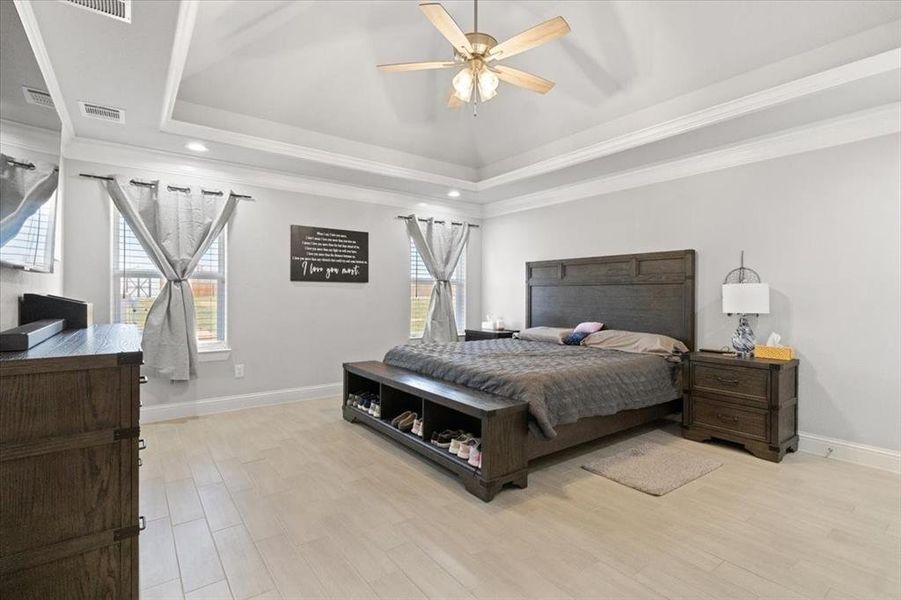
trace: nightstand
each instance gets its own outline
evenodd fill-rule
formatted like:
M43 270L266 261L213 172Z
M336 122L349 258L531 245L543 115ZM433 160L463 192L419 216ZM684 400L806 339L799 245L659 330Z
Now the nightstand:
M478 330L470 329L465 329L465 341L485 340L492 339L510 338L519 330L486 330L482 329Z
M683 437L697 441L705 441L712 438L727 440L741 444L755 456L779 463L787 451L796 451L798 446L798 360L783 361L767 359L728 357L713 353L694 352L689 355L688 387L683 408Z

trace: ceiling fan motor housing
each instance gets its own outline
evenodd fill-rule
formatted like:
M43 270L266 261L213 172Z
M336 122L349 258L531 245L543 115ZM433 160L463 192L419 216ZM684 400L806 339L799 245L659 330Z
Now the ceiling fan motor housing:
M485 57L490 50L499 43L497 41L493 36L480 32L471 32L465 34L473 48L473 55L479 57ZM455 58L465 60L465 58L455 49Z

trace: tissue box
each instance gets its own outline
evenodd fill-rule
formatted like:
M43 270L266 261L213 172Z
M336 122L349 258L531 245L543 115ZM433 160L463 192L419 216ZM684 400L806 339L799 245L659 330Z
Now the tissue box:
M777 346L755 345L754 354L755 357L760 358L780 360L790 360L794 358L794 353L793 348L784 346Z

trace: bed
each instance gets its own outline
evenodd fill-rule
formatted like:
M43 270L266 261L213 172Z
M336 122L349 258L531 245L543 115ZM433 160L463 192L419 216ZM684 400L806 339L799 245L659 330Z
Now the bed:
M458 474L469 491L489 501L506 482L525 487L530 460L679 412L683 390L682 368L657 356L631 355L615 351L511 340L488 340L439 345L425 344L400 347L390 351L383 362L345 363L345 419L367 424ZM695 348L695 251L677 251L544 261L526 263L526 326L570 327L581 321L604 321L605 328L663 334L681 341L691 350ZM481 434L483 442L482 469L472 470L438 453L425 442L414 440L385 426L384 419L372 419L347 406L347 396L355 388L381 392L384 418L403 408L416 411L430 421L429 431L462 421Z

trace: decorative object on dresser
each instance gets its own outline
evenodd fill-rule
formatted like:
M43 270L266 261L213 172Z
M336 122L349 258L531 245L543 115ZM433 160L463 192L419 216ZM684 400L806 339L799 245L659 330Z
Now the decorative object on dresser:
M762 283L757 272L744 266L744 252L741 251L740 266L726 274L722 287L723 305L722 309L724 313L730 315L735 314L739 315L739 324L732 338L732 345L739 356L748 357L752 354L755 344L755 338L747 317L752 314L769 314L769 284Z
M511 338L519 330L505 330L483 329L465 329L465 341L471 341L492 339Z
M138 598L138 535L144 524L138 510L139 429L141 337L135 326L127 325L100 325L85 329L68 329L27 351L0 353L0 598Z
M26 350L46 340L60 332L65 328L65 319L47 319L32 322L0 332L0 351L21 351Z
M788 361L757 358L728 357L718 354L696 352L689 355L688 391L683 408L683 437L700 442L714 438L740 443L755 456L777 462L781 461L787 451L796 451L798 447L798 359Z
M87 328L93 325L93 307L92 303L60 296L24 293L19 304L20 325L39 320L50 319L65 319L65 329Z

